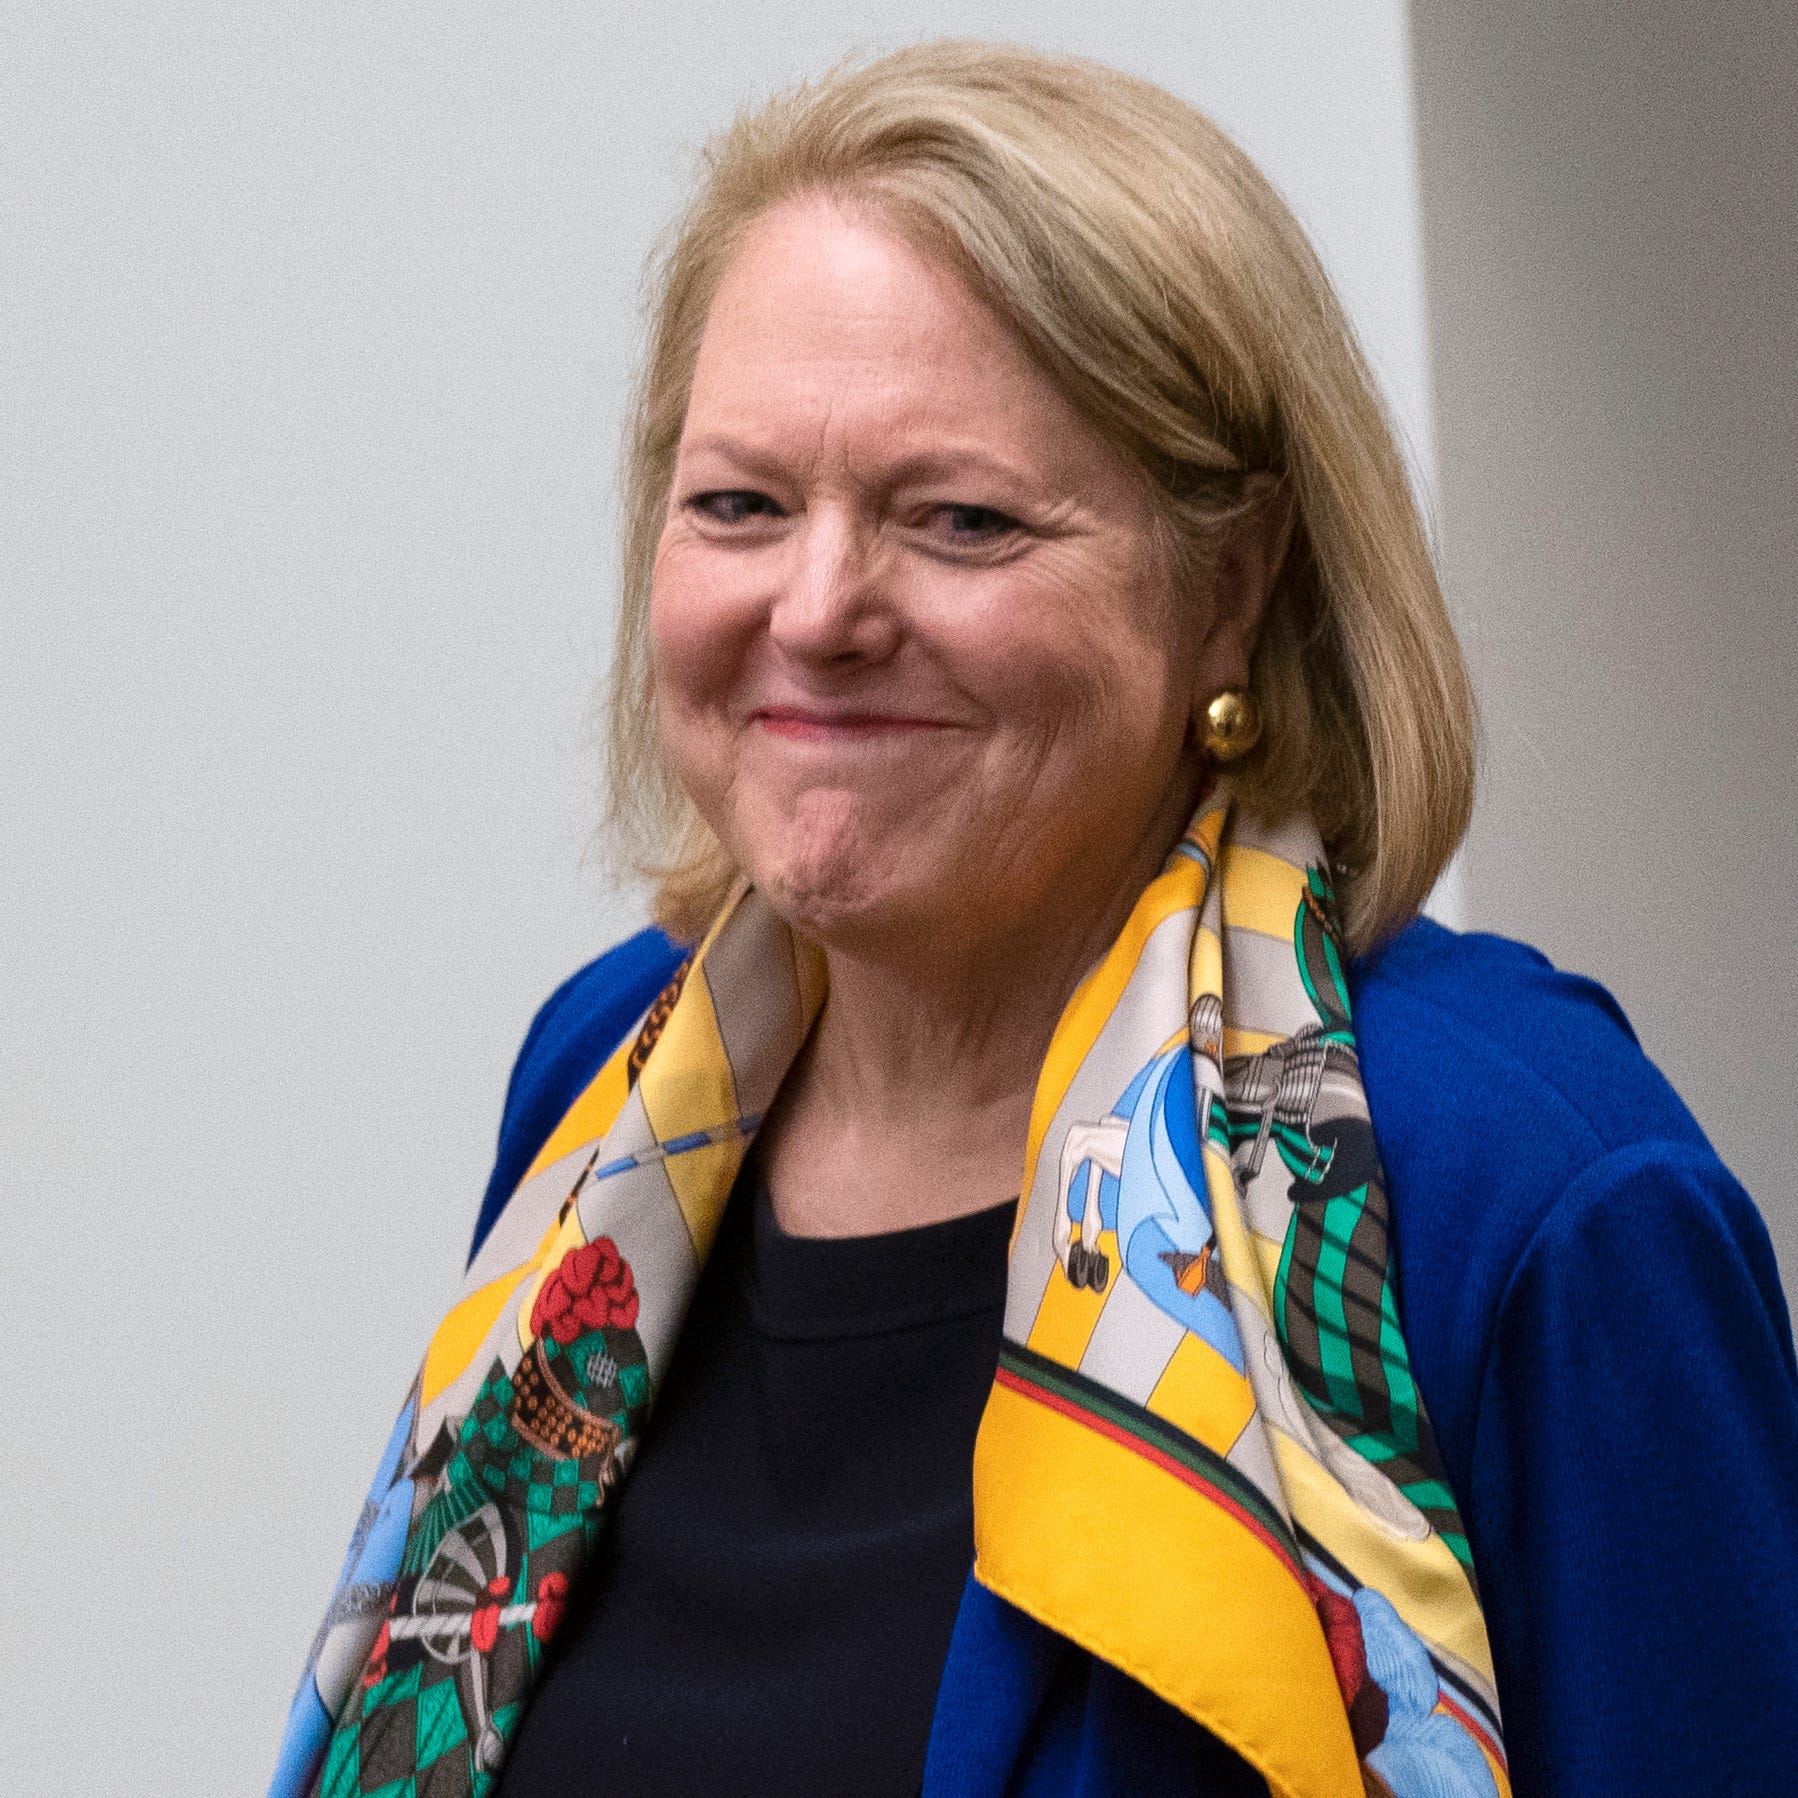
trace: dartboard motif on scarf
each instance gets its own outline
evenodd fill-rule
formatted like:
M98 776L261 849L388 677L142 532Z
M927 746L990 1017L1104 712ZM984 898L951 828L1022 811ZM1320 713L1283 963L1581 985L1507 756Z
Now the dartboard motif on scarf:
M412 1526L386 1616L351 1704L357 1715L333 1740L320 1788L330 1798L371 1798L400 1790L424 1798L458 1798L488 1791L597 1528L603 1496L624 1470L650 1396L647 1357L635 1327L638 1305L631 1268L608 1238L572 1249L541 1286L530 1317L535 1339L512 1372L494 1360L450 1448L445 1440L411 1469L417 1491L426 1496Z

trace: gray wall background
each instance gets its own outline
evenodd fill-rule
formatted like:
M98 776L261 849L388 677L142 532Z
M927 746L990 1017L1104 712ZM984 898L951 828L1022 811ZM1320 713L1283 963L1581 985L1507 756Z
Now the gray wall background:
M0 1298L11 1475L0 1540L10 1625L0 1640L0 1787L42 1798L246 1793L265 1781L289 1695L379 1445L457 1271L489 1156L507 1066L537 1001L638 917L588 847L596 811L586 704L605 661L611 594L612 472L642 258L675 201L693 144L738 106L852 48L958 31L1085 50L1173 85L1232 128L1293 200L1344 290L1426 479L1431 432L1411 105L1399 0L1165 0L1106 10L1067 0L873 0L649 7L171 0L159 5L55 1L10 13L0 98Z
M1798 937L1790 914L1798 883L1798 80L1798 7L1752 0L1640 5L1618 0L1416 0L1413 11L1443 555L1485 709L1488 749L1481 803L1463 860L1469 922L1525 938L1612 986L1653 1054L1762 1207L1791 1289L1798 1270Z

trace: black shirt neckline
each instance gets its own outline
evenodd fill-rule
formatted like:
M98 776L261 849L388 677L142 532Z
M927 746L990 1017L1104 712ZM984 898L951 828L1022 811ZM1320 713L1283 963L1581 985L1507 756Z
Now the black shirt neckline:
M776 1219L768 1186L757 1170L753 1175L753 1217L748 1276L750 1324L759 1334L777 1341L815 1341L878 1336L1002 1308L1005 1291L993 1272L1005 1265L1017 1204L1015 1198L964 1216L890 1232L844 1237L807 1237L788 1234Z

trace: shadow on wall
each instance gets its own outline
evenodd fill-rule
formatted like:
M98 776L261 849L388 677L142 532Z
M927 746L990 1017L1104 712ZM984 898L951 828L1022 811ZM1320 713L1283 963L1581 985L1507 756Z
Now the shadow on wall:
M1798 1105L1798 938L1788 914L1798 878L1798 532L1798 182L1798 10L1728 0L1702 7L1417 0L1412 13L1445 565L1483 702L1488 749L1481 806L1466 854L1468 924L1522 937L1615 990L1644 1041L1767 1215L1790 1292L1798 1292Z

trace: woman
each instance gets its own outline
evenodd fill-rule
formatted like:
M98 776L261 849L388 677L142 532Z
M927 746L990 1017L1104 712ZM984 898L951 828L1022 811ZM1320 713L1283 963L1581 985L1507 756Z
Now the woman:
M395 1431L291 1719L275 1790L303 1792L1381 1793L1776 1791L1798 1696L1798 1382L1772 1255L1757 1217L1601 992L1507 943L1454 936L1414 915L1464 829L1471 801L1472 707L1400 461L1341 313L1297 226L1239 151L1170 95L1091 65L951 44L907 51L774 102L726 134L666 262L634 433L613 737L616 814L657 883L661 922L570 980L541 1013L518 1061L465 1293L437 1331Z

